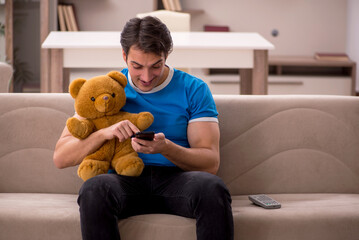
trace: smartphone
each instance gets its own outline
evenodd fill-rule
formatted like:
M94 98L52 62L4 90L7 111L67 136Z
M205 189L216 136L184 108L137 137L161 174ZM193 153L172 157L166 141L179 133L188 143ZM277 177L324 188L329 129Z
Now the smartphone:
M155 133L152 131L142 131L144 132L139 132L135 133L133 137L138 138L143 140L152 141L154 138Z

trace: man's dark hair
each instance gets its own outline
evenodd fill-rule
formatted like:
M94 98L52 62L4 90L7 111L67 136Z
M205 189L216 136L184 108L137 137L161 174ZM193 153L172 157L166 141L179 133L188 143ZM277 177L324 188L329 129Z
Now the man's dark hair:
M143 18L133 18L128 21L125 26L121 34L121 44L127 58L131 45L147 53L153 53L161 57L163 52L166 59L172 50L173 46L172 40L170 32L165 24L155 17L148 16Z

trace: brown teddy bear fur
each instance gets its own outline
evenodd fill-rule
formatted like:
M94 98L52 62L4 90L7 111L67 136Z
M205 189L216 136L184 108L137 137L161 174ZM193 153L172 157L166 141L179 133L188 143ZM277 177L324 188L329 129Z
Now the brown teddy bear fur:
M116 71L112 71L105 75L97 76L88 80L81 78L76 79L69 85L69 91L71 95L75 100L75 109L78 115L84 118L83 120L73 117L68 119L66 125L71 134L77 138L84 139L97 130L108 127L116 123L124 120L128 120L138 127L142 131L148 128L152 123L154 119L152 114L148 112L143 112L136 114L120 111L125 104L126 98L124 89L127 83L127 78L121 73ZM100 174L107 173L110 168L114 169L119 174L129 176L139 176L142 172L144 166L143 162L132 148L131 139L121 142L116 138L105 142L98 150L84 158L78 169L78 175L85 181L92 177Z

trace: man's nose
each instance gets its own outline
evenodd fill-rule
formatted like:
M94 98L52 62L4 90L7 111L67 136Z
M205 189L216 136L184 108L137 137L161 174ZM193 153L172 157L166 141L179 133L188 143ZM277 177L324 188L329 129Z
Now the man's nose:
M150 75L150 71L148 70L144 70L142 76L142 80L147 82L151 80Z

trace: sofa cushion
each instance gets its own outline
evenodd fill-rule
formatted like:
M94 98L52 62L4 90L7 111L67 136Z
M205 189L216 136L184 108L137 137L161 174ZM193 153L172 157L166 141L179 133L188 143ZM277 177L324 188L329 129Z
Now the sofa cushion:
M81 239L80 219L79 208L77 202L77 195L67 194L42 194L20 193L0 193L0 239L9 239L13 240L34 239L60 240L69 239L74 240ZM196 240L195 220L172 215L160 214L150 214L135 216L119 221L119 227L121 234L121 239L128 240L136 239L147 240L165 239L178 240Z
M270 196L282 203L282 209L268 210L254 205L248 200L248 196L233 196L232 207L236 229L235 234L235 239L246 240L254 239L259 240L305 239L310 240L324 239L328 240L335 239L355 239L359 234L359 194L271 194ZM81 239L80 222L76 195L66 194L32 194L0 193L0 239L10 239L14 240L21 239ZM135 216L119 221L119 227L122 239L127 240L135 239L150 240L163 239L180 240L184 239L189 240L196 240L195 220L171 215L157 214Z
M358 162L359 150L359 97L337 96L243 96L214 95L218 110L221 134L221 165L218 174L228 187L232 195L247 195L256 193L359 193L359 166Z
M53 194L11 193L0 193L0 239L9 239L13 240L34 239L61 240L68 239L81 239L80 218L77 202L77 195L67 194Z
M150 214L146 215L141 215L135 216L119 221L119 228L121 235L121 239L128 240L138 239L145 240L156 240L160 239L179 240L196 240L196 229L195 225L196 223L195 219L186 218L178 216L173 215L161 214Z
M249 240L253 239L260 240L303 240L301 239L312 240L324 239L328 240L349 239L358 239L359 233L359 194L268 194L283 205L280 209L264 209L253 204L248 200L248 196L233 196L233 201L232 205L235 225L236 225L235 239L239 240Z
M18 192L27 193L54 193L77 194L80 187L83 181L76 174L76 168L70 168L63 170L57 169L53 163L52 158L56 143L65 125L67 118L74 114L73 100L69 94L46 94L0 93L0 103L1 101L0 116L0 192L14 193Z

